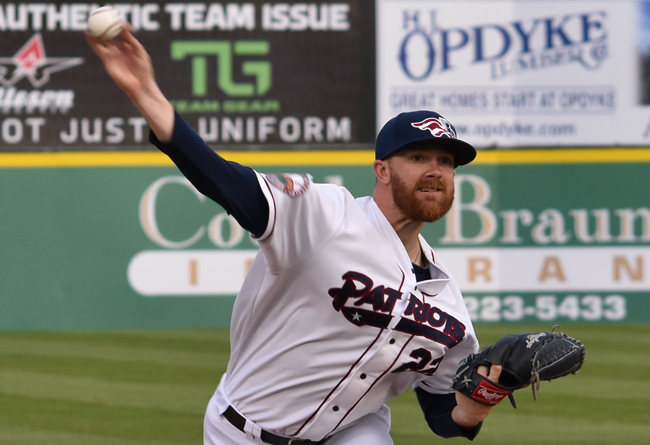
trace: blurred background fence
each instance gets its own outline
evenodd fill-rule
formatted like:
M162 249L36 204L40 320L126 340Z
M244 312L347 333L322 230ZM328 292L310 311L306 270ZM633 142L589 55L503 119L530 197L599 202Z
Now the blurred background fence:
M476 162L458 170L455 208L444 220L425 229L425 235L458 280L474 320L482 322L568 322L647 323L650 319L650 215L647 174L650 163L647 59L650 1L487 1L351 0L342 2L129 3L117 5L152 55L161 89L194 128L223 156L266 172L307 171L316 181L342 184L358 196L372 193L373 138L382 124L398 112L422 108L436 109L454 123L460 136L480 149ZM176 168L148 143L146 122L110 81L83 39L86 17L96 3L26 2L0 4L0 257L0 329L56 329L210 327L228 326L233 299L258 247L220 207L204 198L183 179Z

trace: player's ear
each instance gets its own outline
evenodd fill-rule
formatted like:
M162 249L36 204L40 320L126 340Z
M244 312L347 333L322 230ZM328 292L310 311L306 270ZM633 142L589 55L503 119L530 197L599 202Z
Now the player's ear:
M387 160L375 160L373 164L373 169L377 179L377 181L383 184L388 184L390 181L390 169Z

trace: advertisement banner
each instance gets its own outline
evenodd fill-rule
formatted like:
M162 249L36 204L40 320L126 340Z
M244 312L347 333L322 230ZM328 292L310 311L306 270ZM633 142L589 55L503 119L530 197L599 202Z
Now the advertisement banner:
M650 2L641 0L564 0L377 0L377 86L378 128L398 112L419 109L434 109L454 123L459 137L480 148L614 146L646 146L650 140Z
M259 246L222 208L195 190L163 154L124 152L98 158L95 153L62 153L0 154L0 329L64 329L228 326L232 304ZM482 151L475 162L457 170L455 202L450 213L437 223L424 225L423 233L439 259L458 281L473 320L483 322L543 321L548 322L650 322L650 207L646 196L650 149L576 150L571 151L537 150ZM291 172L310 173L316 182L343 184L355 197L373 194L372 151L312 151L308 161L292 152L224 152L224 157L267 173Z
M375 135L375 64L374 29L374 3L361 1L297 3L254 0L228 3L134 2L115 5L123 18L129 22L153 59L157 80L166 96L208 143L247 149L276 145L283 147L373 143ZM150 148L146 123L124 94L109 80L100 61L84 41L87 16L100 5L96 3L59 3L18 2L0 3L0 151L127 150Z

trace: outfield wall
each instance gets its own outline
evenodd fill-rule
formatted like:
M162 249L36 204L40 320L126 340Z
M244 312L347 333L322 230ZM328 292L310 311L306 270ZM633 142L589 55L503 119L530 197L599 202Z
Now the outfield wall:
M250 238L221 208L195 191L165 156L155 152L128 153L0 153L0 329L84 329L227 326L235 294L257 249ZM458 280L474 319L487 322L512 321L650 322L650 215L648 173L650 149L572 150L481 151L475 163L457 170L457 199L451 213L441 222L425 227L425 235ZM230 152L223 155L264 172L308 172L318 181L344 184L357 196L372 193L371 151L337 152Z

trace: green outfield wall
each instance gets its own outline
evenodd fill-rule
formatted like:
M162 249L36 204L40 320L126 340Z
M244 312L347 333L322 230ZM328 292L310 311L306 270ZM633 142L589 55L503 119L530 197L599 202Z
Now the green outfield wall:
M93 153L1 153L0 163L0 329L89 329L228 326L235 294L258 247L220 207L196 192L164 155L155 152ZM473 320L489 322L533 321L626 322L650 322L650 149L578 149L481 151L475 163L457 170L457 195L453 210L444 220L426 227L424 234L460 284ZM355 196L373 193L372 151L312 151L308 152L225 152L224 156L264 172L308 172L319 182L334 182L348 187Z

